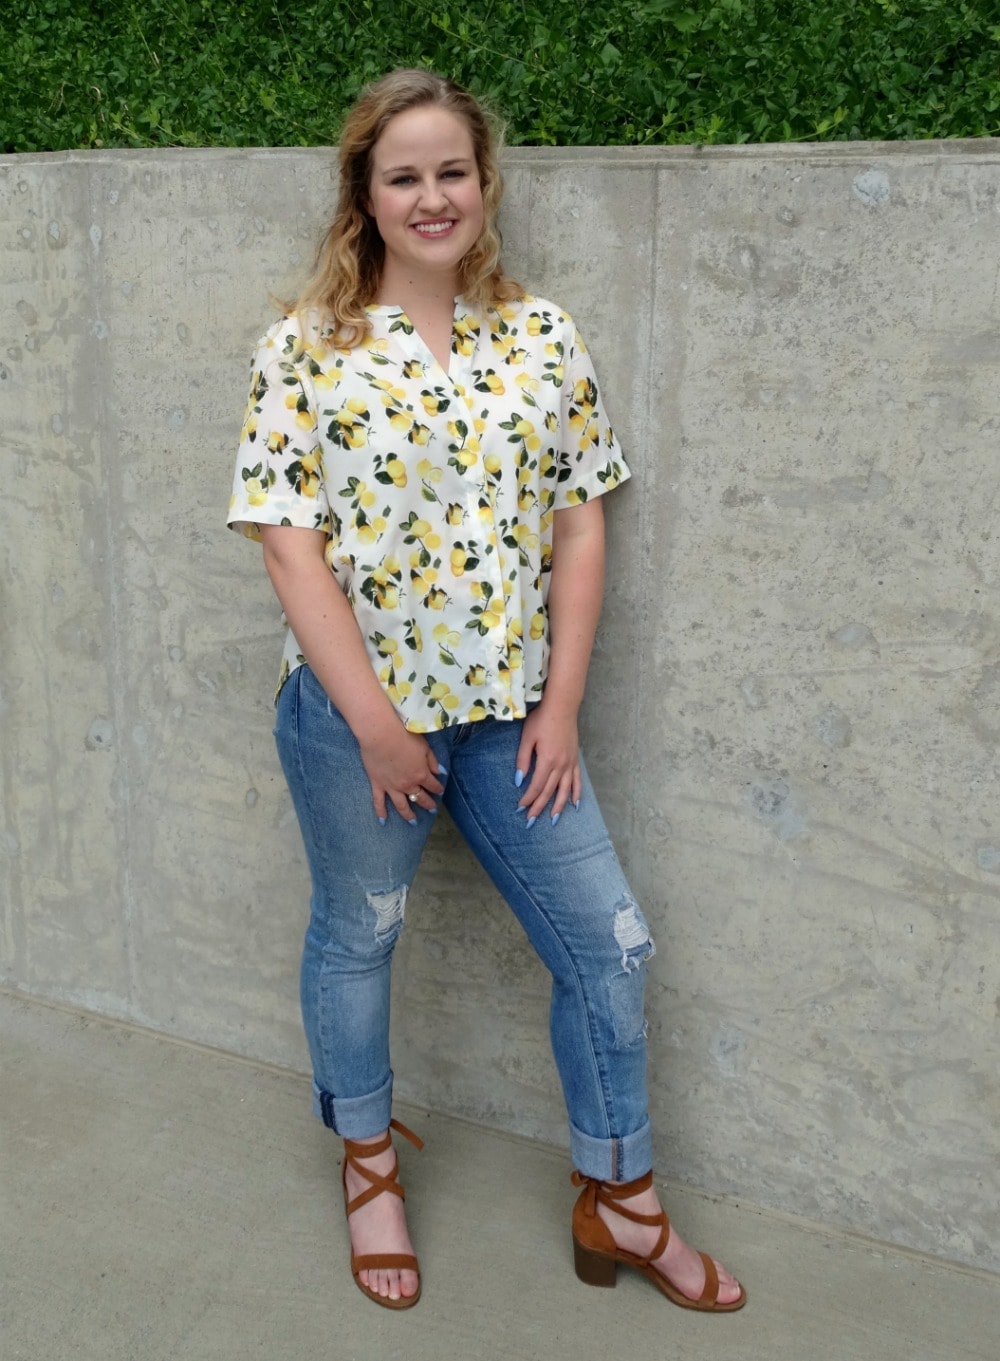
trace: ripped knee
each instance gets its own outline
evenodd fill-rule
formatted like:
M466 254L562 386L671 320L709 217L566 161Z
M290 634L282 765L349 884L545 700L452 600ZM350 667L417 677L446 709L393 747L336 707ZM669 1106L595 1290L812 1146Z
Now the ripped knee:
M383 891L366 890L366 898L375 915L374 935L377 942L382 945L392 945L398 937L404 924L407 889L406 884Z
M615 944L620 953L609 983L612 1022L616 1048L626 1048L645 1041L647 1030L644 1009L645 965L655 953L655 947L646 922L637 904L629 897L615 908L613 923Z
M637 904L630 899L626 899L615 911L614 924L614 934L616 942L622 951L621 962L624 971L636 970L655 953L655 946L650 935L649 929Z

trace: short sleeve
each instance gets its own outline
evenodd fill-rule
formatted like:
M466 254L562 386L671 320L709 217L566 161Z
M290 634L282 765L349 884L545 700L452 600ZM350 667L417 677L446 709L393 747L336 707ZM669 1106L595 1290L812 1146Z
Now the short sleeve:
M611 490L629 478L630 473L604 407L591 359L580 333L571 325L571 339L565 353L561 399L559 468L554 507L558 509L580 503Z
M249 395L239 445L228 517L229 526L250 538L260 539L260 525L289 525L331 532L331 518L318 431L318 416L312 384L301 361L302 343L292 323L287 320L271 328L258 345L253 361Z

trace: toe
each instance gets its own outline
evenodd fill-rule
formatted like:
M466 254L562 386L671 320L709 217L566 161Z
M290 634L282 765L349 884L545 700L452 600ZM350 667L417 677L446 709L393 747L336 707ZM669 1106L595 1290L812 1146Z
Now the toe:
M714 1261L719 1280L718 1291L718 1303L723 1304L735 1303L741 1296L743 1290L740 1284L718 1261Z

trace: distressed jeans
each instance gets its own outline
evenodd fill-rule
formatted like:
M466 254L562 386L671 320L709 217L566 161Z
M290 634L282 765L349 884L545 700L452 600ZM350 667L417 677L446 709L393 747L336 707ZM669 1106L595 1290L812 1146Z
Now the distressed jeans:
M606 1180L632 1180L652 1166L651 1132L647 1109L644 992L646 963L655 947L614 852L585 770L579 811L569 805L554 826L547 812L529 830L514 781L522 722L486 720L429 733L426 737L445 772L443 802L468 845L515 914L552 977L551 1039L568 1111L572 1159L581 1173ZM314 1110L327 1126L347 1138L368 1138L386 1129L391 1114L392 1078L389 1055L390 970L393 950L403 925L406 897L436 815L415 807L416 826L408 823L389 805L386 826L379 825L356 738L305 664L291 674L279 696L275 735L306 849L313 885L301 974L301 1002L313 1067Z

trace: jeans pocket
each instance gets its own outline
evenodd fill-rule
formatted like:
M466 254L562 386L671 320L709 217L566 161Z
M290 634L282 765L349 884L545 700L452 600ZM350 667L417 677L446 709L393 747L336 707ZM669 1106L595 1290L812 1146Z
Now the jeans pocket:
M300 666L290 673L284 682L278 695L275 707L275 721L272 733L275 739L280 742L282 735L292 735L297 731L298 723L299 688L302 678L301 674L304 668Z

